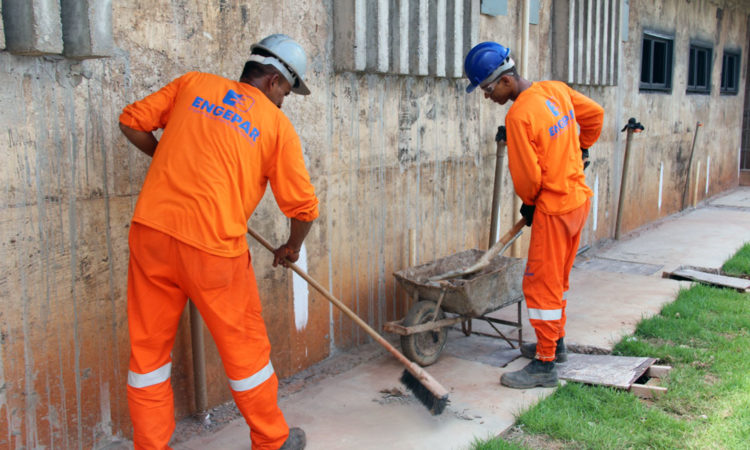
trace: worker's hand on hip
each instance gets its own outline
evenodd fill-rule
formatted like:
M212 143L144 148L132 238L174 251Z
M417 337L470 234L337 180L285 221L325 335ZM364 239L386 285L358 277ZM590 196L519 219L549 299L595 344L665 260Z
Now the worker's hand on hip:
M274 251L274 255L273 268L280 264L285 267L290 267L290 263L296 262L299 258L299 249L294 249L287 244L285 244L275 250Z
M520 209L520 213L525 220L526 218L526 225L530 227L531 226L532 226L534 211L535 211L535 205L530 205L523 203Z

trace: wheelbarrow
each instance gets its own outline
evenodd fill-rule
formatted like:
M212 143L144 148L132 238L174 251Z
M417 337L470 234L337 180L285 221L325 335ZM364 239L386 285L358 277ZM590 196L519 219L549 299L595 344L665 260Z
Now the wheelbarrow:
M463 333L467 336L472 334L471 320L478 319L485 321L514 348L513 344L494 324L502 324L518 331L518 347L523 344L521 306L523 298L521 285L525 263L524 259L500 256L494 257L482 270L460 278L438 281L430 281L437 275L463 268L478 260L486 251L471 249L428 263L408 268L394 273L395 278L408 294L418 299L403 319L384 324L384 330L401 336L401 344L404 355L421 366L428 366L437 360L445 345L449 328L460 322ZM488 317L487 314L517 303L517 318L515 322Z

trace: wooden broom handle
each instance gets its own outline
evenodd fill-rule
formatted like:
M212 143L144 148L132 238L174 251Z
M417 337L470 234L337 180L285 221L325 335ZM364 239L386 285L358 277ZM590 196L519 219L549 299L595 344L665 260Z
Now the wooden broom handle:
M382 345L402 363L408 366L415 364L396 349L386 340L339 300L331 294L322 286L294 263L289 262L289 267L319 292L323 295L363 329L374 339ZM273 253L275 250L270 243L248 226L248 233L271 252Z

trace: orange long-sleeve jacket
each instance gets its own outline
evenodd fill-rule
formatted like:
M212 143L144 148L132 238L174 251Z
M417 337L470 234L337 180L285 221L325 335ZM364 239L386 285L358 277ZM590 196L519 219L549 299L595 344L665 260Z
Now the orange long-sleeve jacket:
M137 130L149 132L159 128L164 128L135 208L133 220L168 234L188 244L215 255L233 257L247 251L246 234L248 220L270 184L278 206L287 217L309 222L318 217L318 201L305 166L299 138L288 118L258 89L248 84L205 73L191 72L176 79L155 93L125 107L119 119L122 124Z
M533 84L518 95L506 116L509 168L516 192L525 204L535 205L540 210L551 215L565 214L582 205L593 193L586 184L583 169L581 148L588 148L594 144L601 133L604 111L602 107L589 98L558 81L540 81Z

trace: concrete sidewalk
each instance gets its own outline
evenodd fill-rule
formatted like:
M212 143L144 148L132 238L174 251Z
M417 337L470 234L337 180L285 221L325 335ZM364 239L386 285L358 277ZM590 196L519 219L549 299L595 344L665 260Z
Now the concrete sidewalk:
M314 375L315 368L308 371L310 378L297 384L297 389L290 385L281 390L280 404L290 425L302 427L307 433L308 449L467 449L474 440L498 435L513 424L515 415L553 391L549 389L512 390L501 386L498 381L502 373L520 369L529 361L518 357L504 367L499 367L519 354L502 340L476 336L465 337L462 333L451 331L446 348L437 363L426 369L451 392L450 403L442 415L435 417L410 396L398 395L405 390L398 380L404 368L391 355L369 347L345 356L352 367L333 376ZM697 208L665 219L635 232L620 241L586 251L580 255L572 272L568 302L567 343L573 347L591 347L608 350L624 335L632 333L637 322L658 312L663 305L674 300L680 287L690 283L662 278L662 273L684 265L717 268L750 238L750 188L739 188L711 199ZM245 449L250 447L247 425L240 417L218 431L174 445L176 450ZM509 307L495 313L498 317L513 318L515 307ZM535 341L531 325L525 318L524 339Z

